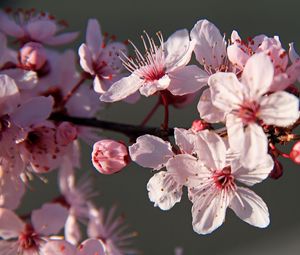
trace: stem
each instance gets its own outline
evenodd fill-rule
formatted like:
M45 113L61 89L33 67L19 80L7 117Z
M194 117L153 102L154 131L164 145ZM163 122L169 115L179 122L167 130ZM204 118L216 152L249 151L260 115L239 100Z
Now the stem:
M278 149L273 143L269 143L269 145L272 151L273 150L274 151L279 155L285 158L290 158L289 154L287 154Z
M137 125L131 125L125 124L106 121L99 120L95 118L85 118L68 116L60 113L53 113L50 117L51 120L58 121L67 121L77 125L93 127L99 128L112 131L121 133L126 135L132 138L136 138L142 135L148 134L164 138L170 136L174 136L174 129L170 128L162 130L163 129L152 127L144 127Z
M81 85L86 79L87 78L83 75L81 75L81 79L78 82L69 92L62 100L61 104L64 106L73 95L79 88Z
M147 115L140 125L141 127L142 125L142 127L146 125L148 121L152 118L153 115L157 110L160 105L160 99L158 99L157 103L156 103L149 113Z
M163 128L164 130L168 130L169 116L169 110L167 96L162 92L161 91L161 96L162 102L164 106L164 119Z

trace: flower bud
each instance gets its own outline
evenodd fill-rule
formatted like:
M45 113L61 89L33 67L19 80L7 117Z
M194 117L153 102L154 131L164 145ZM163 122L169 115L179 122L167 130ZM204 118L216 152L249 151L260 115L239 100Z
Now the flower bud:
M73 141L77 138L77 131L76 127L72 124L68 122L63 122L59 124L59 125L56 132L56 136L57 142L61 145L67 145Z
M202 120L194 120L191 127L191 130L196 133L197 132L207 129L210 127L210 124Z
M272 171L270 172L269 177L273 179L279 179L283 174L283 167L281 163L277 158L273 158L274 162L274 166Z
M95 143L93 147L92 158L92 162L94 166L100 173L105 174L112 174L118 172L123 168L129 163L129 157L127 147L123 143L112 140L104 139L106 140L101 140Z
M300 141L298 141L298 142L294 144L290 153L290 157L292 161L293 160L296 164L300 164Z
M24 45L20 50L20 61L23 66L23 67L27 68L31 70L40 70L45 64L47 60L46 52L43 46L39 43L33 42L29 42Z

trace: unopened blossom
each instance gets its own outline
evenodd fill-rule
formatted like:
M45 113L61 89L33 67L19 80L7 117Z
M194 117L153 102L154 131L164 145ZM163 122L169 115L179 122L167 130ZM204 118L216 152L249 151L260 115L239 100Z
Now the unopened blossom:
M210 233L222 225L225 219L226 210L229 206L236 214L240 218L244 221L254 226L263 228L269 225L269 215L267 207L263 200L252 191L247 188L237 186L236 181L251 186L262 181L267 178L273 167L273 159L268 155L262 156L259 161L257 157L257 165L253 168L246 168L242 166L238 155L231 154L220 136L211 131L205 130L197 133L197 138L195 142L195 150L198 157L188 154L184 154L178 155L167 162L167 169L174 177L178 183L187 186L189 190L189 197L193 204L192 211L194 231L200 234L206 234Z
M86 43L83 43L79 48L80 64L84 71L91 75L94 79L93 84L94 90L98 93L102 94L107 91L112 84L116 81L122 78L122 72L124 68L121 61L119 57L120 53L126 54L127 50L125 44L120 42L115 42L112 37L111 41L104 36L102 36L100 25L96 19L89 19L86 34Z
M298 140L298 142L294 144L290 153L290 157L295 163L300 164L300 143Z
M32 41L46 44L51 45L59 45L71 42L78 36L78 32L70 32L57 35L56 34L65 28L65 24L59 22L51 15L47 13L43 12L37 13L34 9L30 10L24 10L20 9L20 10L6 12L2 11L0 13L0 30L4 33L8 35L16 38L23 44Z
M40 255L47 255L40 250L48 240L50 235L57 234L62 228L66 219L66 209L59 205L55 204L51 205L45 205L40 209L33 211L31 217L31 223L24 223L14 212L4 208L0 208L0 237L4 240L0 242L0 255L13 255L17 254L24 255L29 255L33 254Z
M187 65L192 55L193 45L190 41L188 32L185 28L177 31L170 36L166 42L163 41L162 33L158 32L157 34L160 45L158 47L152 38L145 32L146 39L142 36L143 43L145 47L145 54L142 54L132 42L136 55L135 59L129 57L123 56L123 64L132 74L114 83L109 90L99 98L105 102L113 102L121 100L131 95L139 90L141 94L148 97L154 94L158 91L168 90L171 94L180 96L196 92L204 86L205 82L203 80L204 72L195 65Z
M103 243L105 251L105 255L114 255L133 254L137 254L137 250L130 247L134 238L137 236L137 232L128 232L128 227L125 221L125 217L121 215L116 217L115 212L115 207L111 208L105 215L105 211L102 208L98 209L92 206L90 208L90 219L88 225L87 232L89 237L91 238L100 240Z
M269 58L263 53L259 53L254 55L247 61L240 82L234 73L217 73L211 76L208 82L210 87L211 96L213 105L226 115L226 125L231 149L237 152L241 152L242 163L246 166L251 167L255 166L258 158L267 153L268 147L268 139L262 128L262 124L279 126L280 127L285 127L294 123L299 118L299 99L293 95L283 91L279 91L268 95L269 90L273 80L274 74L274 68Z
M210 128L210 124L202 120L194 120L192 124L191 129L192 131L197 132Z
M29 42L24 45L20 50L20 62L23 67L28 69L31 70L39 70L45 65L47 60L46 51L42 45L42 44L34 42Z
M128 164L130 159L128 153L128 149L123 143L112 140L105 139L99 141L95 143L93 147L92 158L92 162L94 166L100 173L105 174L112 174L120 171Z

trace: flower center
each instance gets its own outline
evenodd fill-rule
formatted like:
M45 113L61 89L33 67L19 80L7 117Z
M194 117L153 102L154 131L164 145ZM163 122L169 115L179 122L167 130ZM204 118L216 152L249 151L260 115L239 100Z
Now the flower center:
M25 227L25 230L20 234L18 239L19 245L20 246L22 250L27 250L34 249L38 248L38 236L34 231L34 230L31 225L27 224Z
M136 55L135 59L128 57L122 52L123 57L120 58L125 68L131 72L135 72L139 77L147 82L152 82L158 80L163 77L166 73L165 68L165 61L163 44L164 44L162 35L159 31L157 34L160 43L160 47L155 44L155 43L152 37L151 39L145 31L146 39L142 36L141 36L143 44L145 49L145 53L143 54L139 51L135 45L130 41L129 42L133 47Z
M228 167L225 167L222 171L214 173L213 177L215 185L220 189L234 189L235 187L234 178L231 173L231 169L228 165Z
M260 105L253 101L251 102L245 101L240 107L236 114L239 118L241 118L244 124L246 125L250 123L256 122L258 120L258 116Z

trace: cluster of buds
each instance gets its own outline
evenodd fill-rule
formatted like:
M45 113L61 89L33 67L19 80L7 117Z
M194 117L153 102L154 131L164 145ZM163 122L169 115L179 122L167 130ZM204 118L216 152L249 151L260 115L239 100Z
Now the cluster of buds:
M0 232L0 254L83 255L97 254L110 255L136 254L138 250L130 248L131 239L136 236L136 232L128 233L123 217L114 217L114 209L110 210L106 217L102 208L97 208L92 200L96 193L87 177L76 183L77 170L81 167L80 140L94 147L90 157L97 172L108 175L119 173L132 162L157 171L147 184L150 201L163 210L169 210L180 201L186 187L192 204L193 230L201 235L211 233L223 224L227 208L231 208L239 218L251 225L262 228L267 227L270 222L268 208L262 199L248 188L237 185L253 186L269 177L278 178L284 173L280 158L290 159L296 164L300 164L300 135L296 133L299 125L299 92L296 84L300 77L300 58L291 42L288 52L283 48L278 36L270 37L263 34L244 40L234 30L228 42L216 26L207 20L199 20L191 30L183 29L176 31L165 41L161 32L157 32L157 42L145 32L141 38L146 52L142 52L129 40L136 57L127 56L127 43L117 42L115 36L103 35L98 21L92 18L88 22L85 41L78 49L78 54L70 49L63 52L47 47L66 44L76 39L78 32L56 34L65 27L65 22L60 22L47 13L38 13L34 10L0 11ZM147 97L158 97L157 103L140 125L106 122L97 119L97 113L105 110L106 103L121 101L133 104L137 103L141 95ZM60 195L51 201L46 201L42 207L20 217L14 212L19 206L33 176L44 178L51 171L57 171ZM196 111L200 118L191 123L183 123L181 127L169 128L169 106L181 109L195 100L199 101ZM101 128L119 132L128 136L128 142L100 138L95 128ZM156 127L145 126L161 105L164 109L163 121ZM294 143L291 151L285 154L278 146ZM20 47L10 48L7 42L10 37ZM86 227L88 239L83 240L82 223ZM189 64L194 55L198 64ZM182 249L177 249L175 254L182 254ZM56 236L63 231L64 236Z

